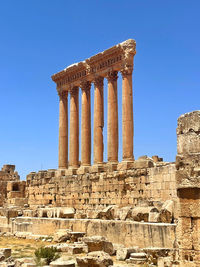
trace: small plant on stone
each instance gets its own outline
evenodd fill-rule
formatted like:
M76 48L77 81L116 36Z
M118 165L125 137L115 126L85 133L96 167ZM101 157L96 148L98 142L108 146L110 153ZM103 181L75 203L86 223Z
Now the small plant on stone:
M35 253L35 257L36 265L39 266L48 265L53 261L59 258L60 257L58 253L57 254L57 249L53 247L42 247L38 249L36 249L34 255Z

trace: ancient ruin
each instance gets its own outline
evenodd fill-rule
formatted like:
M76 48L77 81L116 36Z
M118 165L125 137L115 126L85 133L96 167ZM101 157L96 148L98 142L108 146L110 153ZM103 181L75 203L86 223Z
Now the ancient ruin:
M177 151L176 162L165 162L158 156L144 156L134 159L133 148L133 102L132 83L133 61L136 51L136 44L134 40L128 40L83 61L72 65L51 77L56 84L59 97L59 168L28 173L26 181L20 181L14 165L4 165L0 174L1 191L0 228L1 235L11 235L17 237L34 239L41 238L47 241L61 253L65 252L74 257L72 260L51 262L51 266L82 266L86 267L123 266L178 266L193 267L200 266L200 249L199 245L200 233L200 216L199 212L200 196L200 111L194 111L183 115L178 118L177 134ZM122 75L122 121L118 119L117 81L118 75ZM107 123L107 162L103 162L104 140L103 132L104 122L104 105L108 106ZM118 128L122 126L123 152L123 161L118 163ZM82 91L81 128L79 130L79 87ZM91 140L91 105L94 105L93 140ZM107 96L107 103L104 103L104 79L108 80ZM94 104L90 101L91 83L94 83ZM79 134L81 138L81 156L79 160ZM69 124L68 121L68 94L70 99ZM93 143L93 162L91 151Z

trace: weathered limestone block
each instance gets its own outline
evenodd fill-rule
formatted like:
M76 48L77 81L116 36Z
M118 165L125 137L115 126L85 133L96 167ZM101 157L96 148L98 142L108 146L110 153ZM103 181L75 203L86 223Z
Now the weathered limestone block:
M87 254L87 256L82 257L78 257L76 258L78 266L81 267L107 267L111 265L113 265L113 261L109 254L103 251L95 251Z
M118 206L114 206L112 210L113 215L114 219L121 220L123 220L130 219L132 215L132 207L130 206L119 208Z
M172 223L174 218L174 202L171 200L167 200L163 205L159 213L158 220L158 222L168 223Z
M70 231L69 233L70 237L70 242L72 242L73 243L78 241L79 239L84 237L86 233L84 232L74 232Z
M150 207L137 207L133 208L132 213L132 217L134 221L141 221L148 222L149 220L150 213L158 213L158 212L157 208L156 208L152 206Z
M71 230L67 229L60 229L56 231L53 238L54 242L58 242L59 243L64 242L70 239L70 234L69 234Z
M200 151L200 111L195 111L188 113L184 114L178 118L177 137L177 150L178 154L186 154L199 153Z
M131 253L137 252L138 251L138 247L132 247L128 248L119 248L117 251L116 255L116 259L120 261L124 261L130 257Z
M74 218L75 210L74 208L68 207L60 207L62 208L57 208L57 217L60 218Z
M9 248L1 248L0 251L0 253L4 255L6 257L4 258L9 258L11 255L11 249Z
M105 237L99 236L93 236L91 237L84 237L82 241L87 244L88 248L88 252L97 251L103 251L109 254L109 255L113 255L115 253L114 248L112 243L108 241Z
M134 168L138 169L149 168L154 167L154 164L153 159L146 156L142 156L137 159L139 160L135 160L134 163Z
M109 206L103 209L103 210L98 212L97 217L97 219L101 219L110 220L115 219L113 218L113 214L112 212L113 206Z

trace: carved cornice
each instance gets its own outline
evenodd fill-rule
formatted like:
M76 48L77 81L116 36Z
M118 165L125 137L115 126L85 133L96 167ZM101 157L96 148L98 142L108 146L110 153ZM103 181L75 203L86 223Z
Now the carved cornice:
M86 79L92 81L95 79L95 76L105 76L110 69L116 71L120 71L128 66L133 66L133 58L136 53L136 42L131 39L110 48L96 55L89 58L84 61L71 65L63 70L57 73L52 76L52 80L56 83L58 88L65 87L70 88L72 84L80 85L81 81L86 80Z
M85 91L89 91L91 87L91 82L89 81L82 81L80 84L81 89Z
M106 77L109 83L110 82L117 81L118 77L118 72L116 71L109 71L106 76Z
M103 87L104 79L104 77L98 76L99 77L95 77L94 81L92 82L94 82L94 86L99 88Z

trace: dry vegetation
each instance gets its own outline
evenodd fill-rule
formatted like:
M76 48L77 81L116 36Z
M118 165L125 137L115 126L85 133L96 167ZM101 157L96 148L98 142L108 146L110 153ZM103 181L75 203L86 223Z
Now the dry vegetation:
M21 239L10 237L0 237L0 248L6 248L4 247L11 248L12 250L12 257L14 258L33 257L34 255L34 251L38 248L42 246L49 245L49 242L47 242L39 240L38 241L31 239Z

